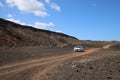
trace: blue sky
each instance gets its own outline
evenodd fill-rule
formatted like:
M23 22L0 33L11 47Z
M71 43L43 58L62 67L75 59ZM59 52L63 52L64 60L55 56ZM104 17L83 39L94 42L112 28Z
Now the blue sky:
M33 26L37 28L51 30L53 31L60 32L73 36L81 40L105 40L109 41L114 40L119 40L120 42L120 0L0 0L0 17L5 19L19 23L24 25L28 25Z

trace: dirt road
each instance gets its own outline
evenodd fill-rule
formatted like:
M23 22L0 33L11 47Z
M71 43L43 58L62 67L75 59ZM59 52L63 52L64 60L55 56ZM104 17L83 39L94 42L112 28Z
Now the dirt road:
M82 53L74 53L62 55L57 56L53 56L45 58L37 59L32 60L23 62L22 63L18 63L7 65L0 66L0 80L38 80L39 77L44 73L48 72L50 70L48 69L54 68L54 66L65 60L76 57L85 55L90 54L94 52L100 50L98 49L90 49Z

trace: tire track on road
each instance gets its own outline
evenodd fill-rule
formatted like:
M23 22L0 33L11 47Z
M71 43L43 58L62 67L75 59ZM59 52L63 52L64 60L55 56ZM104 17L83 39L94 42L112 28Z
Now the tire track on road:
M69 54L62 55L58 56L55 56L47 58L33 60L21 63L11 65L1 66L0 69L0 77L10 75L14 74L12 73L16 74L20 72L25 72L23 71L28 70L35 67L40 66L47 64L50 64L58 62L63 61L67 59L76 57L89 54L99 50L98 48L96 49L92 49L85 51L87 52L79 53L74 53L76 52ZM34 79L38 77L39 76L45 72L43 71L44 72L40 71L42 72L36 74L33 78Z

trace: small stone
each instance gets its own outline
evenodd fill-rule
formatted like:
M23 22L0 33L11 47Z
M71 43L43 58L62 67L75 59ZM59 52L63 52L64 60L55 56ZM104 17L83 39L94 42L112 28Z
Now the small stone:
M89 67L89 69L93 69L93 67Z
M78 68L76 71L77 72L79 72Z
M73 64L72 67L73 68L77 67L77 65L75 64Z
M107 77L108 79L112 79L112 77Z

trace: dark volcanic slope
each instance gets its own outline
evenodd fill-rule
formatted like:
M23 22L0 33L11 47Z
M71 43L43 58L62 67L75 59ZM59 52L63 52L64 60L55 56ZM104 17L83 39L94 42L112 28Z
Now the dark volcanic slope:
M54 32L46 30L37 29L29 26L25 26L11 22L0 18L0 46L34 46L49 47L62 47L70 45L78 44L79 42L79 40L74 37L61 33Z

